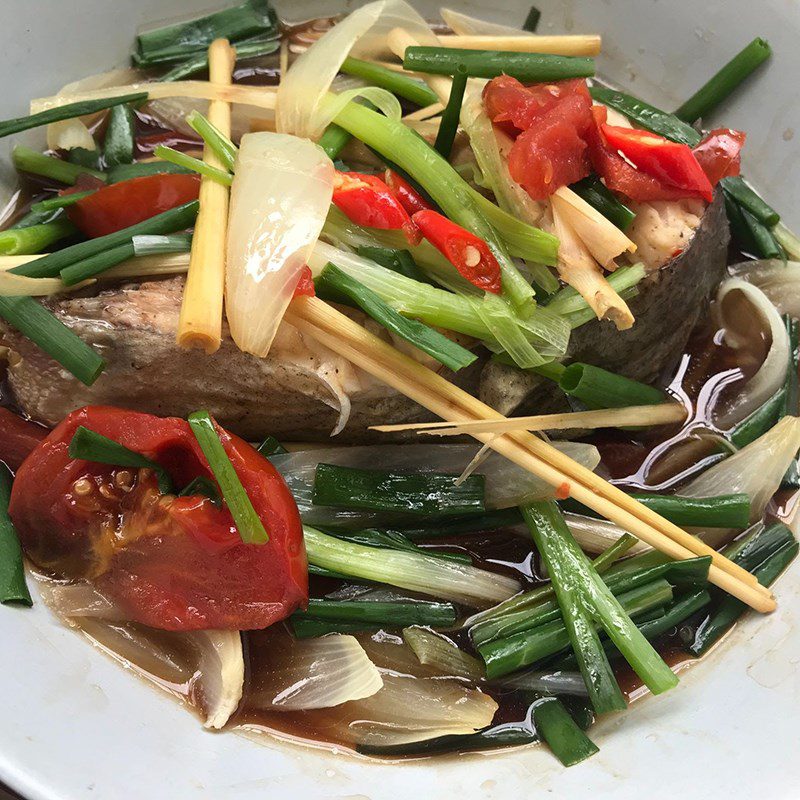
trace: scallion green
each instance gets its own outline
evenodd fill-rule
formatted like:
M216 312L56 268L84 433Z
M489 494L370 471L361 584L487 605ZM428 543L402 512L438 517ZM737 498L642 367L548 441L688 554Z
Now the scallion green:
M559 380L559 386L566 394L579 400L589 408L595 409L657 404L665 402L668 398L661 390L592 365L576 362L567 366Z
M557 697L543 697L534 701L531 707L532 719L537 732L550 748L553 753L565 767L572 766L583 761L598 752L599 748L590 740L577 724Z
M60 218L50 222L19 228L12 228L0 232L0 255L13 255L36 254L48 249L50 245L76 233L77 229L67 218Z
M12 481L11 473L4 464L0 461L0 603L18 603L28 606L32 606L32 600L26 583L22 551L17 533L8 512Z
M31 207L31 211L44 213L47 212L52 212L62 208L68 207L93 194L97 190L86 190L56 195L35 203Z
M220 131L205 117L197 111L192 111L186 118L187 124L200 135L204 142L215 154L229 171L233 172L238 149L229 138Z
M80 175L87 174L104 181L108 178L105 173L60 159L54 156L49 156L22 145L16 145L12 152L12 162L17 170L37 175L70 185L74 184Z
M336 124L331 123L326 129L317 143L332 160L336 159L347 144L352 139L351 134Z
M18 118L0 121L0 138L26 130L56 122L91 114L123 104L140 102L148 98L147 92L124 95L117 97L88 100L62 105L34 114Z
M595 72L594 58L505 51L480 50L440 47L414 46L406 48L403 65L406 70L432 74L455 75L459 65L463 65L469 77L492 78L507 74L525 83L534 83L555 81L593 76Z
M402 97L421 107L424 107L438 103L438 96L424 83L400 72L389 69L379 64L358 59L351 57L347 57L340 67L340 71L363 79L369 84L383 88L395 95Z
M447 104L442 115L441 120L434 145L434 149L445 159L449 160L459 125L460 114L468 78L466 68L459 63L454 74Z
M209 164L203 160L195 158L173 148L162 145L158 145L154 151L154 155L159 158L210 178L224 185L231 186L233 178L232 174Z
M151 162L138 162L130 164L121 164L111 168L108 173L107 183L111 184L118 183L136 178L147 177L152 175L169 173L186 174L194 171L165 161L153 161Z
M121 104L113 107L109 113L103 148L103 156L106 166L111 167L121 164L129 164L133 161L135 149L135 116L130 104Z
M269 55L280 49L280 39L276 36L265 37L259 36L252 39L235 43L236 62L248 59ZM207 51L202 51L175 66L158 78L162 82L166 82L182 80L192 75L208 68L208 56Z
M624 230L628 227L635 217L635 213L629 208L618 200L616 196L608 189L596 175L591 175L574 184L570 188L618 228Z
M207 411L198 411L188 415L189 424L207 460L221 491L242 540L245 544L265 544L269 537L223 445L216 427Z

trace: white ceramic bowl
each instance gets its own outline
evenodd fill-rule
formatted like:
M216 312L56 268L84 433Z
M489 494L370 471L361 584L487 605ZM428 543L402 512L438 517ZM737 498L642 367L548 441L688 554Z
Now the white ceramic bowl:
M0 608L0 779L31 800L162 800L250 800L268 798L399 800L456 797L462 800L544 796L636 798L760 796L773 800L795 800L800 794L796 723L800 706L800 638L795 630L800 612L800 565L795 564L776 587L781 608L768 618L751 616L701 664L684 674L680 687L664 696L646 700L592 730L602 752L579 766L564 771L549 754L536 748L389 765L263 738L261 745L236 735L207 733L187 710L142 682L53 619L40 601L30 610ZM800 70L800 5L794 0L709 0L702 5L686 0L538 0L545 32L599 32L605 36L601 72L655 103L671 108L754 35L767 36L776 52L772 65L719 114L724 124L748 130L747 172L794 226L800 226L800 151L794 136L800 120L794 85ZM138 25L206 8L206 0L70 0L2 0L0 119L25 113L30 97L50 94L66 81L123 64ZM342 10L341 0L295 0L276 4L292 20ZM451 4L498 21L520 22L530 1L506 2L483 10L477 2ZM8 175L8 140L1 140L2 177ZM436 16L436 4L414 0L425 15Z

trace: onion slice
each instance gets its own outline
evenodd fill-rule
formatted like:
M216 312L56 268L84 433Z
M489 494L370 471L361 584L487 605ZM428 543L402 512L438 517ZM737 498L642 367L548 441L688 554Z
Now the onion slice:
M269 663L254 676L254 685L248 700L257 707L280 711L303 711L333 707L372 696L383 687L382 677L356 638L350 635L334 634L314 639L294 640L285 630L281 632L271 632Z
M226 285L226 312L232 337L241 350L263 357L268 353L283 315L292 297L302 270L323 226L332 198L334 171L333 164L320 148L308 141L284 134L254 133L243 136L237 157L235 175L231 190L231 206L228 235Z
M218 729L224 727L237 708L242 698L244 683L244 660L240 632L236 630L201 630L185 634L189 639L198 656L198 673L190 688L191 695L196 705L204 711L205 717L204 727Z
M732 275L748 282L759 288L775 306L780 314L788 314L796 318L800 318L800 262L792 261L785 263L779 260L759 260L742 262L731 266L729 270Z
M767 333L770 343L766 357L756 373L745 386L737 391L737 396L716 419L717 424L725 428L730 427L740 421L770 398L783 385L789 362L789 341L787 331L777 310L767 295L756 286L739 278L730 278L719 286L714 310L717 324L724 329L724 338L727 345L736 349L748 346L752 341L751 323L753 315L757 317L761 328Z
M480 19L443 6L440 10L441 17L454 33L458 35L483 35L504 36L508 35L517 36L534 36L535 34L523 30L519 27L509 26Z
M800 419L793 417L784 417L771 429L754 441L700 475L680 491L681 496L692 497L711 497L725 494L746 493L751 499L751 522L761 518L768 503L779 487L783 477L800 449Z

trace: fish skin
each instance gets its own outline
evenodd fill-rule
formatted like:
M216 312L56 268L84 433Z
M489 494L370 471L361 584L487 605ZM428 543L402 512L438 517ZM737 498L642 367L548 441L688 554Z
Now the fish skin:
M717 190L713 203L708 206L693 238L683 253L650 274L638 286L639 294L627 301L636 321L631 329L620 331L609 321L594 320L573 331L565 360L586 362L649 384L674 367L683 353L692 331L709 305L712 295L726 273L730 234L721 190ZM538 375L491 361L485 365L481 378L480 398L505 414L553 413L570 409L565 398L552 382Z

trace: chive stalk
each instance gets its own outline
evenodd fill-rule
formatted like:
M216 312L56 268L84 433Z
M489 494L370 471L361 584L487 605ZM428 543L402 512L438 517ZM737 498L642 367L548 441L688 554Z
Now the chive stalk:
M536 544L547 565L566 623L570 625L571 640L574 648L586 648L578 656L591 698L597 700L601 708L611 708L617 705L621 695L611 672L604 670L607 662L596 657L597 634L592 624L592 620L601 626L639 676L653 693L660 693L677 685L677 678L638 630L620 604L600 577L572 536L554 501L535 503L522 507L522 512L534 538ZM580 598L582 613L569 603L569 598Z
M66 184L73 185L80 175L87 174L104 181L108 178L106 174L100 171L69 162L53 156L49 156L22 145L16 145L12 152L12 162L17 170L47 178Z
M13 228L0 232L0 255L12 255L37 254L47 249L52 244L77 232L76 228L68 219L60 218L53 221L21 228Z
M409 251L375 246L361 246L356 249L359 255L412 280L422 283L431 283L423 271L417 264Z
M481 475L471 475L456 486L456 476L433 473L395 473L376 470L370 470L320 463L316 469L312 500L315 505L319 505L376 511L397 511L412 514L452 516L484 510L485 478Z
M749 524L751 503L748 495L743 493L697 498L641 492L633 492L628 495L675 524L684 527L746 528ZM597 516L595 512L577 501L570 499L561 502L563 509L587 516Z
M187 174L194 171L165 161L153 161L151 162L138 162L130 164L121 164L111 168L107 174L107 182L110 184L118 183L136 178L145 177L158 174Z
M725 196L726 210L732 234L744 251L754 256L765 259L772 258L785 260L785 254L767 226L763 224L734 198L726 192Z
M269 3L264 0L246 0L239 5L222 9L194 19L142 32L136 38L134 60L138 66L146 67L161 63L182 60L195 55L200 51L205 51L215 38L227 38L233 42L255 36L278 35L278 20Z
M280 443L276 437L272 436L267 436L256 449L258 453L265 457L267 457L278 454L283 454L288 453L288 450Z
M315 281L317 291L322 297L333 296L335 300L341 296L353 302L369 316L391 332L430 355L453 371L461 369L474 362L477 356L436 330L417 320L404 317L383 301L379 296L332 264L328 264Z
M163 145L158 145L153 152L155 156L169 162L210 178L221 184L228 186L232 184L233 177L231 173L215 167L200 159L195 158L173 148Z
M116 441L80 425L75 431L69 444L68 453L70 458L83 460L115 466L151 469L155 472L158 481L159 491L163 494L171 494L174 490L172 480L169 474L161 465L149 458L128 448Z
M127 228L68 247L14 268L11 272L29 277L55 277L66 268L119 246L130 242L133 236L167 234L186 229L193 225L200 204L195 200L161 213Z
M62 194L47 198L31 205L31 211L44 213L48 212L52 212L62 208L68 207L93 194L97 190L87 190L85 191L71 192L67 194Z
M517 52L421 46L411 46L405 50L403 65L406 70L431 74L455 75L461 64L469 77L492 78L505 74L512 76L524 83L536 83L587 77L595 75L595 63L593 58Z
M190 427L198 442L221 491L242 540L246 544L263 544L269 541L269 537L224 447L215 424L207 411L198 411L189 415L188 420Z
M195 110L186 117L187 124L200 135L206 145L213 151L225 168L232 172L234 171L235 161L238 149L232 141L220 131L204 116Z
M34 204L29 211L5 230L16 230L48 223L54 221L63 217L63 212L59 209L52 210L33 208L39 204Z
M326 129L318 141L318 145L321 147L331 160L335 160L347 144L352 139L351 134L346 131L338 125L331 123Z
M332 532L337 538L372 547L409 552L442 558L462 563L471 564L471 557L467 554L442 551L427 547L421 547L413 542L403 534L398 531L368 528L355 531L336 531Z
M97 352L78 337L52 313L31 297L0 297L0 317L30 340L84 384L90 387L105 368L105 362Z
M0 121L0 138L26 130L56 122L91 114L123 104L140 102L148 98L148 92L142 92L115 97L81 101L63 105L23 117Z
M754 71L771 56L771 48L765 40L757 37L753 40L726 64L685 102L675 112L676 116L689 123L694 123L701 118L705 118L737 89Z
M358 104L351 102L337 114L336 123L412 175L451 219L486 241L500 264L504 292L516 307L525 307L532 300L533 290L514 264L496 228L497 216L492 224L486 219L487 208L447 161L401 122L389 119ZM523 228L530 236L531 251L526 255L532 260L549 264L554 264L557 256L557 240L538 230L519 223L507 214L513 224L509 228ZM495 205L496 212L503 214Z
M63 268L59 273L63 283L69 287L100 274L129 259L135 257L135 249L133 243L129 241L103 251Z
M731 176L722 179L721 184L727 197L732 198L740 207L748 212L760 223L770 228L776 225L780 220L780 215L759 196L741 176Z
M434 149L445 159L449 160L453 145L458 129L461 110L468 77L467 71L463 64L459 64L454 74L447 104L441 116L441 120L434 145Z
M559 386L566 394L579 400L589 408L595 409L657 404L665 402L668 398L661 390L592 365L576 362L567 366L559 379Z
M0 462L0 604L16 603L28 606L32 606L32 599L27 586L24 569L23 556L18 536L8 512L12 482L12 477L10 472L4 464Z
M377 64L347 56L339 71L361 78L371 84L385 89L396 95L404 98L419 106L424 107L438 103L438 96L423 82Z
M135 146L135 116L130 105L122 104L113 107L109 113L103 148L103 156L106 166L111 167L121 164L131 164L134 158Z
M222 498L218 486L210 479L203 475L199 475L194 478L176 495L180 497L193 496L202 496L207 498L218 508L222 508Z
M269 55L280 49L280 39L274 36L266 37L259 36L249 40L235 43L236 57L237 62L248 59ZM208 57L207 50L200 52L181 62L159 77L160 82L178 81L202 71L208 69Z
M599 752L599 748L583 732L558 698L554 697L541 697L531 705L532 719L538 734L547 744L553 753L565 767L572 766Z
M596 175L591 175L573 184L570 188L618 228L624 231L634 219L635 213L621 202L617 198Z
M786 395L786 391L782 386L775 394L733 428L728 435L731 441L737 448L741 448L754 441L773 427L784 414Z

